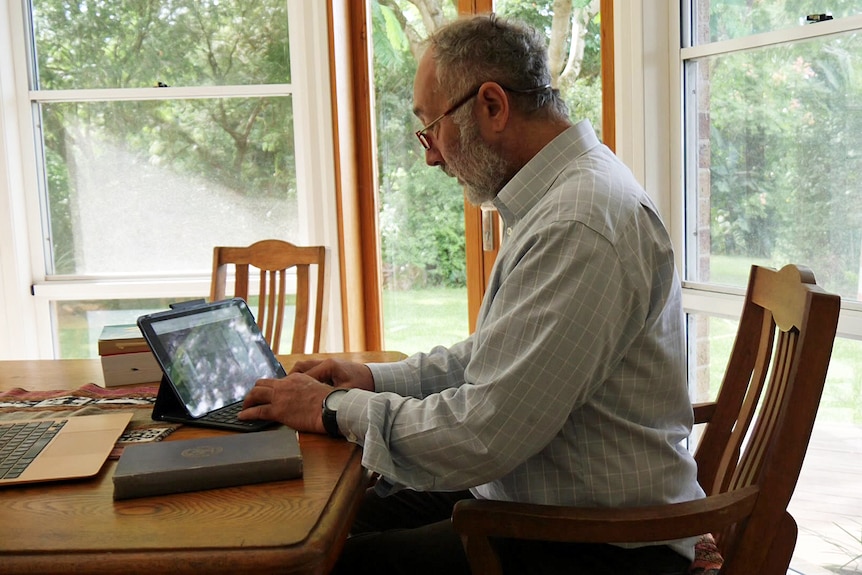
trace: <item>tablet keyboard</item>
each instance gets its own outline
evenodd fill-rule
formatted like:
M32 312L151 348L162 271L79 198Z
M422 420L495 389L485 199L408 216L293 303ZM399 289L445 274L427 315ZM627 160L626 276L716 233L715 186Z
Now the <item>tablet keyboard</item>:
M253 427L259 425L259 421L244 421L237 418L239 412L242 411L242 402L237 402L201 417L200 420L244 426L249 427Z

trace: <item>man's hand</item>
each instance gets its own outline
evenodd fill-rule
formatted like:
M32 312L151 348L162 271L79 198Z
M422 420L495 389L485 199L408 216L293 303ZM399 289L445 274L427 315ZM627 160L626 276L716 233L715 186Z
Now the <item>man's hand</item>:
M260 419L280 422L298 431L325 433L322 421L322 405L325 398L334 388L307 375L299 373L293 373L282 379L260 379L246 397L243 403L243 409L237 417L242 420L255 420Z
M363 389L367 391L374 391L374 382L370 369L364 364L339 360L329 359L325 360L310 360L297 362L291 370L291 374L296 373L304 374L319 381L329 383L334 387L355 388Z

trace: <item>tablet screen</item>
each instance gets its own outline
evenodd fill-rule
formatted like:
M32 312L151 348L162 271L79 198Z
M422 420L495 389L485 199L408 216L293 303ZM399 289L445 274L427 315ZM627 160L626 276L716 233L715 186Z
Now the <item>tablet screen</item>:
M242 299L237 298L200 306L143 316L138 323L169 380L192 417L200 417L210 412L242 400L258 379L283 377L285 373L259 330L249 309Z

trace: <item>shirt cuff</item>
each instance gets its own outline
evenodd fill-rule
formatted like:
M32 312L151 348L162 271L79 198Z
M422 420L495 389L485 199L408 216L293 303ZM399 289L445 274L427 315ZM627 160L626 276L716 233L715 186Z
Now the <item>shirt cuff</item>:
M339 429L344 436L351 442L363 445L369 424L368 411L368 403L376 393L360 389L349 389L340 402L336 416Z
M404 361L398 362L386 363L370 363L365 365L370 369L374 380L375 392L391 392L404 397L415 396L416 391L419 387L419 380L415 366L410 365Z

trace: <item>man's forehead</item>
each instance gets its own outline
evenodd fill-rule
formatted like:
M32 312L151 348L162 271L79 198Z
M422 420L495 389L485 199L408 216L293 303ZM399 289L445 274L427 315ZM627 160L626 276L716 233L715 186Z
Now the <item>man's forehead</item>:
M438 88L438 84L436 76L436 64L431 56L429 47L420 59L414 82L414 106L413 111L416 116L421 116L422 113L427 111L427 105L435 103Z

